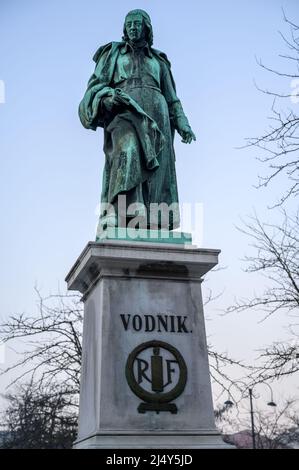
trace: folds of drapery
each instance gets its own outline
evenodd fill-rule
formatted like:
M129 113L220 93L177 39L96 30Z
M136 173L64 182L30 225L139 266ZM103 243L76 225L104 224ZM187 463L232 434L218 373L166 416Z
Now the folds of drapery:
M159 167L158 157L163 147L164 137L155 121L127 94L120 90L94 83L94 85L88 88L79 107L79 116L84 127L93 129L97 125L104 122L104 150L106 157L106 163L104 179L107 186L106 201L112 203L118 194L128 191L149 178L151 173ZM117 114L105 124L105 109L103 105L103 98L114 95L118 101Z

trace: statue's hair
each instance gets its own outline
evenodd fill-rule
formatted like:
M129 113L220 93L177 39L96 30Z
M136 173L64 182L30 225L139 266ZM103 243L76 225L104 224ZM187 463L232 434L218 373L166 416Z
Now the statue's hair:
M135 9L135 10L130 11L126 16L123 29L123 35L122 40L127 41L128 41L128 37L126 29L126 21L129 16L134 15L140 14L142 17L145 29L145 34L146 40L150 47L153 43L153 31L150 16L143 10L139 9Z

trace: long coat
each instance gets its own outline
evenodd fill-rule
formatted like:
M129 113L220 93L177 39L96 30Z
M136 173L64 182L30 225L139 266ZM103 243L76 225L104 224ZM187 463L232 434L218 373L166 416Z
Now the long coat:
M173 145L174 130L179 119L187 119L177 96L169 62L165 54L147 46L137 52L126 42L113 42L99 48L94 56L96 68L88 83L86 92L79 106L79 116L84 127L94 130L98 127L104 127L104 151L106 158L103 177L102 196L101 201L114 204L119 194L130 194L132 202L141 202L149 209L150 203L169 204L178 203L178 197L175 166L175 157ZM122 104L117 113L109 114L103 105L103 98L110 95L113 90L117 90ZM168 229L179 227L179 214L178 209L171 217Z

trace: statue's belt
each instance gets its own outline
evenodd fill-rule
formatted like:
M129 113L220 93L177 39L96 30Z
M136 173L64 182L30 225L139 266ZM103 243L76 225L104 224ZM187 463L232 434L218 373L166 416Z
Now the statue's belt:
M126 90L131 90L137 88L149 88L157 91L162 94L161 89L155 86L136 82L132 81L125 81L127 82L123 82L116 85L115 88L118 88Z

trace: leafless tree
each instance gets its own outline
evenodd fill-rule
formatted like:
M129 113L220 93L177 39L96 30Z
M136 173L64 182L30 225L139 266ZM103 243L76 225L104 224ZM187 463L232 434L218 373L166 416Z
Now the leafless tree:
M52 382L51 386L40 386L40 384L34 384L32 381L28 384L18 386L13 393L4 396L9 405L2 414L2 439L0 445L3 448L21 449L28 448L32 449L63 448L71 448L76 436L77 428L77 410L74 406L73 395L73 390L70 390L70 395L65 385L62 389L59 384Z
M288 51L280 56L291 66L291 71L280 71L267 66L259 59L258 63L263 69L281 78L286 79L289 92L283 93L266 89L260 90L274 98L272 107L271 124L269 130L257 138L248 139L248 145L258 148L261 152L259 160L266 164L270 172L264 177L260 178L259 187L266 186L279 177L287 184L287 190L282 192L274 210L268 212L274 217L277 210L278 222L270 223L264 222L256 215L249 217L240 230L248 236L252 243L253 255L244 258L247 264L246 271L250 273L260 273L267 281L267 287L258 290L250 297L235 300L234 304L227 309L227 313L257 310L263 314L261 321L269 319L274 315L284 314L286 319L286 327L289 331L289 337L287 341L274 342L269 346L260 351L258 364L252 374L253 383L267 381L296 373L299 369L299 333L298 329L299 307L299 212L292 214L285 203L289 199L295 200L299 193L299 118L294 106L299 103L299 27L283 14L285 23L289 30L288 35L280 33L284 44Z
M260 352L261 363L253 371L254 380L262 382L299 372L299 249L299 213L292 216L288 215L284 209L279 209L284 219L280 225L264 223L255 215L246 223L241 231L247 235L252 241L251 245L254 250L254 254L246 257L247 273L260 273L270 282L268 287L249 298L236 300L234 304L227 309L228 313L244 311L254 309L263 313L263 321L276 314L282 313L286 315L290 337L287 342L276 342Z
M282 93L259 88L261 91L274 98L271 110L270 123L268 130L260 136L247 139L247 145L250 147L254 146L261 150L259 160L267 165L269 171L267 175L259 177L258 187L266 187L275 179L281 177L287 180L289 184L286 190L274 205L282 205L286 200L299 194L299 116L295 109L299 102L299 26L291 22L284 14L284 20L289 30L289 34L287 35L280 33L285 46L289 52L279 55L291 65L291 71L282 71L276 70L267 66L260 60L258 60L259 65L265 70L282 78L287 80L286 93Z
M26 347L19 352L20 359L7 368L2 369L1 374L7 374L13 370L18 372L16 379L12 380L11 385L20 380L29 378L35 382L39 382L41 386L48 385L58 382L63 383L67 391L75 396L79 393L80 381L80 373L82 349L81 343L82 339L83 313L79 295L52 295L43 299L37 290L39 309L37 315L13 315L0 324L0 337L3 343L11 344L15 340L22 340Z

